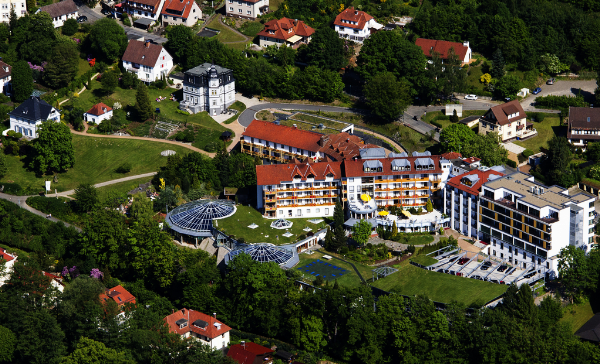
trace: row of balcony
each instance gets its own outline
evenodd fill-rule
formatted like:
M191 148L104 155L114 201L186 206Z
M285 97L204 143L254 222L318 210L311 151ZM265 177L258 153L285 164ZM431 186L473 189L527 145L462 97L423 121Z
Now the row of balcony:
M414 186L412 187L407 187L387 188L376 188L373 190L378 191L389 191L408 190L416 190L425 189L425 190L429 189L429 186Z
M278 188L266 190L264 191L269 194L274 194L275 192L288 191L305 191L326 190L333 190L339 188L336 186L324 186L320 187L304 187L284 188Z
M281 200L298 199L309 199L328 198L336 198L339 196L336 194L332 194L330 195L316 195L296 196L279 196L275 199L277 200Z
M265 210L272 211L272 210L276 210L277 208L281 208L302 207L312 207L329 206L333 206L336 204L334 203L309 203L305 204L280 204L276 206L265 206Z

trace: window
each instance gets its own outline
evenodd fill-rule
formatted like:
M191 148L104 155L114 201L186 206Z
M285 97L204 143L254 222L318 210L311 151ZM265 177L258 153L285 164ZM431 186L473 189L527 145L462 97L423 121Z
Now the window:
M233 7L229 7L229 11L233 11L234 10Z
M247 12L248 15L251 15L251 11L249 9Z
M329 208L325 208L325 214L328 215L329 213Z
M238 13L242 13L242 9L238 9Z

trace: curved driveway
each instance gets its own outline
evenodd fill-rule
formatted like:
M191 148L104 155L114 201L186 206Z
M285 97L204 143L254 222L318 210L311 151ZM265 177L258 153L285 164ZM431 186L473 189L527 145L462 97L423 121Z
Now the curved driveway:
M257 112L265 109L300 110L316 111L335 112L364 113L364 110L358 109L331 106L317 105L294 104L288 103L264 103L255 105L254 105L246 109L239 117L238 122L244 127L248 127L254 118L254 117Z

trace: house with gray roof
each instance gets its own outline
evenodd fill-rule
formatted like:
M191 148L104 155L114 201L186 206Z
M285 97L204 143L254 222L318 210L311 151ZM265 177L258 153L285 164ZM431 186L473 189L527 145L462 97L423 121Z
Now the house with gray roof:
M183 99L180 103L179 109L195 113L206 111L212 116L223 113L229 106L235 102L235 80L232 70L217 65L205 63L184 72L183 83Z
M45 121L51 121L60 122L60 113L45 101L37 97L32 96L20 105L10 113L10 128L3 133L5 135L10 129L30 139L34 139L38 137L37 128Z
M78 15L78 8L73 0L64 0L59 2L50 4L39 8L37 12L45 12L49 14L52 19L55 28L62 27L67 19L77 19Z

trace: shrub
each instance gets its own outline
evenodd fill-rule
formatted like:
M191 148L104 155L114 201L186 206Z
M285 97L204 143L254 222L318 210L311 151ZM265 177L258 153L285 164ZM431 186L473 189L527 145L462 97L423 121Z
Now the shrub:
M347 246L345 246L340 249L340 254L344 255L348 253L349 250Z
M62 28L62 32L64 35L71 36L75 34L78 30L79 29L79 25L76 19L70 18L65 21L63 26Z
M532 155L535 154L532 150L526 149L522 152L523 157L528 158Z
M128 15L124 14L123 13L122 18L123 24L126 26L131 26L131 21Z
M536 106L540 106L544 108L549 108L553 109L566 110L571 106L576 107L587 107L588 105L584 100L583 96L580 95L575 97L565 96L559 96L547 95L549 96L537 97L536 100Z
M132 168L132 165L129 163L125 163L121 165L116 169L117 174L118 173L122 173L122 174L130 172Z
M442 124L437 121L435 119L431 121L431 124L440 128L443 128Z
M513 168L516 168L517 167L517 163L515 161L508 159L507 158L506 163L507 165Z

